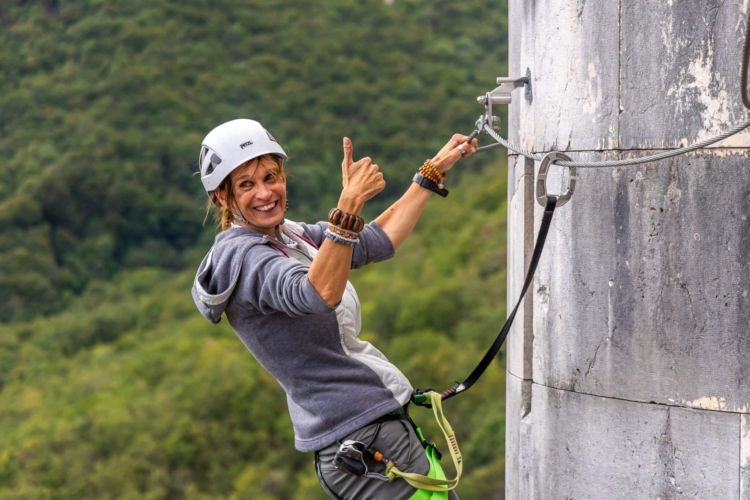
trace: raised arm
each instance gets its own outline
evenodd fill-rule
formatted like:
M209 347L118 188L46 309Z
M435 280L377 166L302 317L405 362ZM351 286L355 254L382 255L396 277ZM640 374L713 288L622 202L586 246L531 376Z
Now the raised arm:
M313 287L330 307L334 307L341 301L349 275L354 247L325 238L314 260L309 269L308 278ZM370 199L385 188L385 182L378 166L369 158L363 158L357 162L353 162L353 149L350 139L344 138L344 159L342 163L342 175L343 189L337 207L344 213L359 216L365 202Z
M396 250L411 233L420 217L428 200L433 193L429 190L413 182L404 195L379 216L375 221L383 230L390 239L394 248ZM462 154L458 148L468 137L456 133L432 160L433 165L443 174L451 169L458 159L462 157L468 157L476 151L477 145L476 139L462 147L466 152Z

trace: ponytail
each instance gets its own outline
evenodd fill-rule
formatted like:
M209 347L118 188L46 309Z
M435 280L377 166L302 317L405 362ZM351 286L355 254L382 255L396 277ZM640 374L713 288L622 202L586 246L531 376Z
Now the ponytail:
M220 207L219 210L221 212L220 217L220 225L223 232L231 228L234 219L234 215L231 210L229 210L223 207Z
M235 216L232 211L223 207L220 202L216 192L222 193L224 199L230 199L232 191L232 186L231 177L227 176L218 188L208 193L209 197L206 209L206 215L204 219L204 226L209 215L213 214L213 218L215 225L223 231L230 229Z

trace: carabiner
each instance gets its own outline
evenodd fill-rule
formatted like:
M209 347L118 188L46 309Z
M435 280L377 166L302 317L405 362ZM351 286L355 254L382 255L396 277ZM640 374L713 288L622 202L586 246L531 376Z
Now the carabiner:
M557 160L572 161L571 157L559 152L549 152L542 160L539 170L536 183L536 196L538 203L544 207L547 205L547 192L546 181L549 168L552 163ZM569 181L567 191L563 194L557 196L558 200L555 207L560 207L569 201L574 193L577 179L575 167L569 167Z

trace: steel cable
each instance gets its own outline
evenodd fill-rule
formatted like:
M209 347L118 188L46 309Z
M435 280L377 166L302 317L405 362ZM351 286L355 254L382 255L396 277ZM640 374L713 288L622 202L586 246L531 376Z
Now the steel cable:
M565 167L588 168L602 168L635 165L664 159L680 155L689 152L704 148L710 145L725 139L749 127L750 127L750 120L749 120L730 129L719 135L689 146L657 154L639 158L621 160L601 161L602 162L557 161L553 162L557 165ZM492 128L486 125L484 130L499 143L477 149L484 151L501 145L512 151L535 161L542 161L545 155L541 154L535 154L524 150L512 143L499 136Z

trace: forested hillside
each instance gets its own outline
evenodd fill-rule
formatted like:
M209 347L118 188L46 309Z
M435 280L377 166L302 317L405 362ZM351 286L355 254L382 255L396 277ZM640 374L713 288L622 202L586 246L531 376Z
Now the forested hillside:
M182 267L181 253L196 242L201 232L203 195L194 176L201 139L218 123L238 117L253 117L270 129L290 154L292 213L302 220L332 204L339 190L340 138L348 133L360 154L376 157L390 180L386 197L396 194L425 157L434 153L454 131L469 132L480 111L474 98L489 89L505 64L505 9L489 1L397 1L391 7L379 0L275 0L107 1L95 0L0 1L0 155L3 159L0 207L0 320L5 321L60 311L71 293L80 293L91 278L108 278L121 269L145 266Z
M312 468L312 455L296 453L284 396L278 384L260 368L224 321L216 327L197 314L188 292L194 273L192 269L178 272L149 268L121 273L111 282L96 281L62 314L0 329L0 383L0 500L41 499L325 499ZM355 272L353 280L363 303L363 338L374 342L416 385L448 388L456 378L465 377L490 343L504 314L506 211L498 196L506 187L502 168L489 168L481 174L472 174L445 199L432 199L418 230L392 260ZM504 370L495 362L474 389L444 404L462 446L466 475L460 487L462 500L502 498L504 431ZM446 447L429 411L417 408L412 412L429 437Z
M323 499L308 455L295 452L283 392L252 358L225 323L213 327L197 313L188 292L195 269L216 231L202 226L206 199L195 173L201 138L215 125L238 116L259 119L289 152L290 219L317 220L334 204L340 188L341 136L353 138L356 156L373 156L385 173L388 189L366 207L370 217L405 190L415 169L455 132L469 133L480 110L475 101L506 69L506 3L482 1L234 0L13 0L0 5L0 268L0 499ZM505 161L498 150L460 162L449 180L450 198L433 198L417 230L392 261L359 271L352 276L363 304L363 337L376 343L417 385L445 387L467 374L492 339L505 313ZM474 390L445 404L463 446L467 475L459 489L462 500L502 498L505 378L498 362ZM441 440L428 411L414 413L434 440Z

